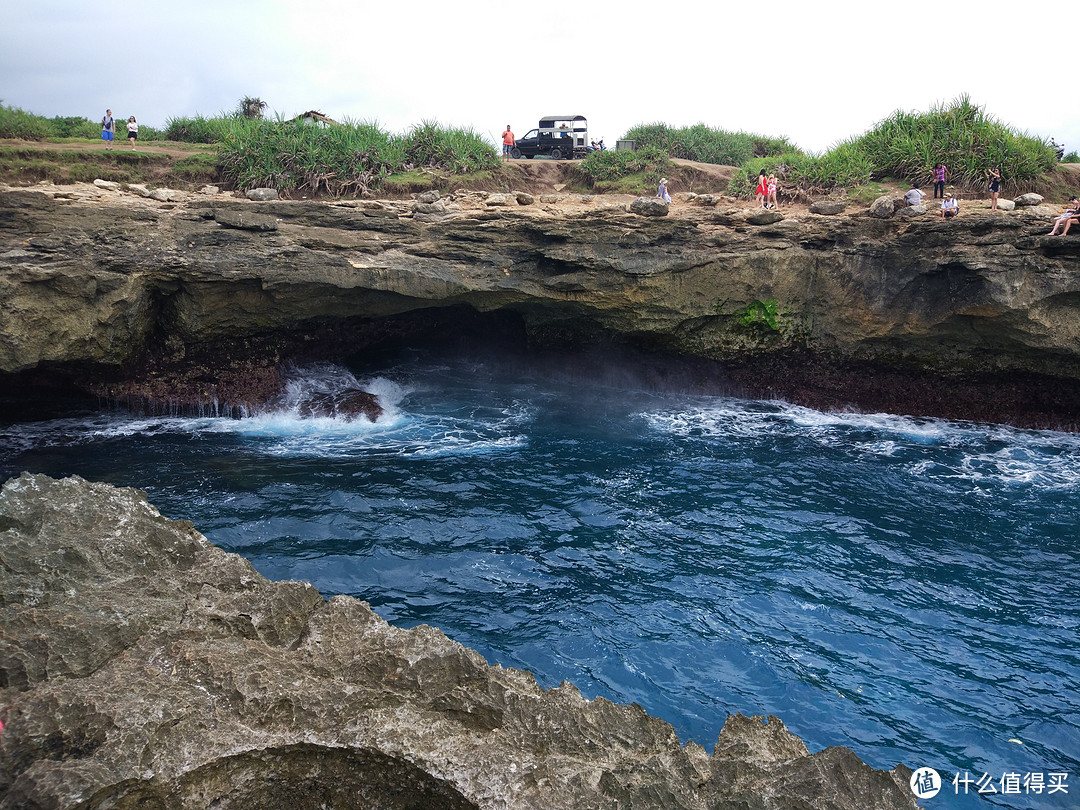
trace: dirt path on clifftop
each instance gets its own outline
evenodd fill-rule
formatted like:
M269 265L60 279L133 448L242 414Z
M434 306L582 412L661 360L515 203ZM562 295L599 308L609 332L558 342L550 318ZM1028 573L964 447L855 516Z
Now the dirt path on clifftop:
M55 143L14 139L0 139L0 146L39 150L87 152L92 153L107 153L101 141L79 141ZM138 141L134 152L163 155L182 158L208 151L216 151L217 146L200 144L177 144L173 142L149 141ZM133 152L129 143L118 131L112 152Z
M521 186L530 193L539 194L559 192L570 181L574 170L581 161L567 160L556 161L544 158L522 159L507 161L511 171L519 172ZM672 159L678 168L672 175L669 186L672 192L689 191L700 193L726 193L733 175L739 170L735 167L703 163L679 159ZM650 196L655 192L655 188L642 189L641 193Z

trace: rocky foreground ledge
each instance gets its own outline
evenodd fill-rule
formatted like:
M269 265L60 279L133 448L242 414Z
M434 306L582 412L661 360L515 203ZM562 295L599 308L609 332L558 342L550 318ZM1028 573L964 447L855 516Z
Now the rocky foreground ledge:
M528 672L494 666L429 626L405 630L390 626L356 598L338 597L325 601L310 583L267 581L242 558L213 547L189 522L164 519L139 490L26 474L5 483L0 501L0 808L288 808L544 808L711 808L913 808L909 770L875 771L844 747L813 753L776 718L730 716L711 755L693 742L682 746L671 726L633 706L584 699L571 684L542 690Z

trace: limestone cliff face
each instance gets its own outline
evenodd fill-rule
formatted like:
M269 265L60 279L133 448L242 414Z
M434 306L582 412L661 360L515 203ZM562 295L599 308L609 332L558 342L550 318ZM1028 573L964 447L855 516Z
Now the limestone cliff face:
M218 197L163 204L111 191L89 201L75 192L9 191L0 196L0 373L44 368L124 374L149 357L161 362L199 356L215 345L275 360L308 343L358 350L396 318L454 306L513 314L531 341L555 344L615 340L773 371L772 385L782 391L785 374L770 359L787 358L839 368L847 364L872 364L917 375L1035 374L1071 387L1080 382L1080 238L1044 238L1047 210L972 214L948 223L932 217L883 221L860 214L825 217L807 214L767 225L751 226L742 210L682 204L667 218L643 218L603 203L489 207L467 194L432 215L407 202L250 202Z
M888 773L871 769L846 748L832 747L814 755L775 718L729 717L711 757L697 744L681 745L671 726L634 707L584 699L571 684L541 690L528 672L494 666L431 627L400 630L379 619L365 603L345 596L326 601L307 583L266 581L244 560L214 547L188 523L166 520L137 490L25 474L6 483L0 496L0 767L0 807L24 810L87 808L262 810L469 808L511 809L770 810L798 807L838 810L914 808L906 767Z

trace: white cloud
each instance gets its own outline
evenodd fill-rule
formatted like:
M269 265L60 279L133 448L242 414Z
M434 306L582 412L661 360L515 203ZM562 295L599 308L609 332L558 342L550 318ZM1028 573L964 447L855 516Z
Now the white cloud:
M1019 62L1025 54L1039 58L1070 52L1066 26L1047 25L1048 12L1013 9L1007 21L988 14L986 4L962 1L928 6L850 2L739 4L676 2L631 7L610 3L567 4L567 14L552 14L550 6L526 3L310 0L303 4L269 0L192 0L172 6L122 0L96 4L81 0L0 1L0 100L43 115L84 115L96 120L107 107L159 127L170 117L232 110L243 95L257 95L284 116L315 108L333 117L375 121L395 132L429 119L494 135L509 122L520 135L542 115L568 112L588 115L592 132L612 142L634 124L661 121L678 127L696 123L789 138L805 149L820 151L867 130L896 109L921 110L966 93L993 116L1015 128L1080 147L1078 107L1055 86L1050 66L1044 76Z

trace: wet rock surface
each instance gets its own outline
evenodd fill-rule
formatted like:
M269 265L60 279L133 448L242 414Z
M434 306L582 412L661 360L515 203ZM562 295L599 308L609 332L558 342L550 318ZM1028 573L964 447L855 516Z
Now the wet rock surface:
M358 390L349 390L340 392L316 394L300 402L298 407L301 413L310 417L344 418L347 422L364 415L369 421L375 422L382 414L383 409L374 395Z
M844 747L812 754L777 718L729 717L712 756L696 744L681 745L672 728L636 707L585 699L569 684L544 691L527 672L493 666L433 628L394 629L356 598L323 599L309 583L267 581L243 559L212 546L190 523L165 519L138 490L25 474L6 483L0 496L0 721L0 808L366 808L702 808L820 808L914 808L906 767L887 772L871 769Z

